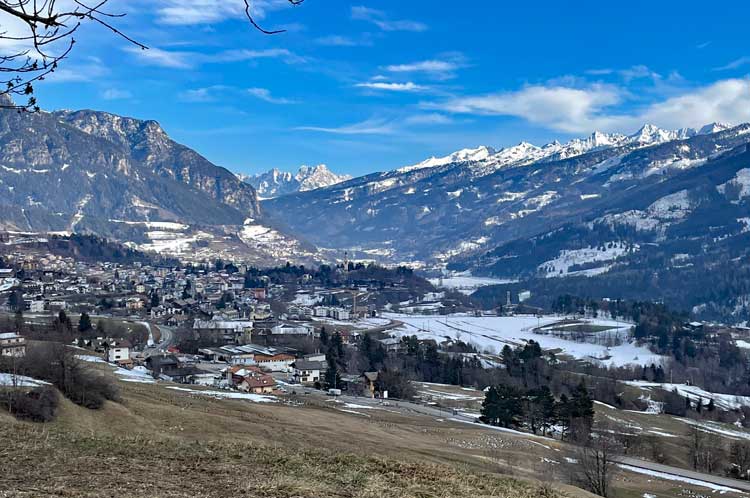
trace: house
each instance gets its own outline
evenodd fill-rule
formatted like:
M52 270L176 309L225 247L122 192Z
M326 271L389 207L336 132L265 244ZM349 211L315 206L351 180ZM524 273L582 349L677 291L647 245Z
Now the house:
M276 372L292 372L292 365L295 360L294 356L286 354L276 354L272 355L256 354L255 359L256 365L265 371Z
M386 350L388 352L398 352L401 347L401 339L397 337L387 337L389 338L382 339L378 341Z
M193 366L181 366L162 369L159 375L159 379L185 384L203 384L201 385L213 384L215 378L214 374Z
M144 309L145 303L143 299L133 297L126 300L126 309L132 311L136 311Z
M246 392L257 394L268 394L273 392L276 384L275 380L269 375L263 372L259 367L243 367L239 369L233 367L228 370L232 377L232 384L237 386L239 390Z
M0 356L13 357L23 357L26 353L26 343L24 338L14 333L2 333L0 336Z
M31 313L41 313L45 311L45 301L39 299L34 300L25 300L24 303L25 310Z
M130 361L130 343L126 341L119 341L109 346L107 353L107 360L112 363L119 363L125 361Z
M261 288L256 288L248 289L254 298L258 300L265 300L267 296L266 288L260 287Z
M268 394L273 393L276 383L274 379L269 375L260 375L256 376L246 376L238 386L239 390L255 394Z
M376 397L377 386L376 388L379 374L376 370L375 372L366 372L362 374L361 378L364 384L365 388L365 395L366 395L372 398Z
M218 344L219 343L224 344L228 343L243 344L250 343L252 336L253 322L246 320L195 320L193 327L194 331L203 339L206 339Z
M314 334L314 328L312 325L299 323L294 324L286 323L279 324L271 328L271 335L294 335L312 337Z
M165 353L149 356L145 361L148 368L153 371L154 376L158 378L162 371L175 369L179 367L180 363L176 355Z
M294 372L294 378L296 382L305 385L313 385L320 382L322 379L322 374L327 370L327 365L325 361L298 360L293 364Z

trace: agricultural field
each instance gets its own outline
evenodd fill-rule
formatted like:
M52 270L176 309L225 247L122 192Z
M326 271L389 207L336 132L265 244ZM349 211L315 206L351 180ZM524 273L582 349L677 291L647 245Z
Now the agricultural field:
M557 351L575 358L593 361L603 365L621 366L630 364L647 365L661 362L662 358L630 340L629 331L633 325L622 322L604 319L588 319L571 322L556 316L541 316L523 315L506 317L457 315L421 315L388 314L383 315L404 324L393 330L391 334L401 337L414 335L421 339L433 339L440 343L446 340L459 340L473 345L481 352L499 353L506 345L516 347L532 340L538 342L543 349ZM588 338L592 333L599 338ZM576 335L584 335L580 340ZM618 337L625 337L618 342Z

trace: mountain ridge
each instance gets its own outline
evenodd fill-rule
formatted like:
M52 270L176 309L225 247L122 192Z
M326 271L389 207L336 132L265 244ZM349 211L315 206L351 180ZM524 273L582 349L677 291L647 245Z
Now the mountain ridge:
M240 180L252 186L261 198L265 199L327 187L352 179L351 175L337 174L329 170L325 164L319 164L314 166L302 165L295 174L274 168L266 172L254 175L236 175Z
M667 133L654 127L644 127L627 139L610 140L618 145L600 147L604 137L593 135L591 150L561 158L512 154L520 148L508 148L488 155L489 147L478 151L481 159L375 173L316 191L300 193L261 202L271 217L277 217L294 233L307 235L314 244L339 251L348 250L352 257L411 264L427 271L446 269L505 279L535 282L537 290L551 286L552 275L565 279L583 277L594 280L630 271L645 275L650 269L667 267L672 275L679 270L663 261L684 260L706 270L713 260L743 254L737 246L750 228L750 158L745 154L750 138L750 124L728 127L710 124L702 130L677 130ZM702 306L719 316L738 305L732 316L750 316L750 308L728 302L742 297L736 294L724 301L688 302L683 295L673 298L681 305ZM523 143L521 148L531 154L540 149ZM595 249L604 246L605 259ZM472 155L470 148L461 158Z

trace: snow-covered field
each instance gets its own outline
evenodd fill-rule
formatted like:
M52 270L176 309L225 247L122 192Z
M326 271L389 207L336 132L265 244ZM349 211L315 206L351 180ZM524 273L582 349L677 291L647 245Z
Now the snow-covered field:
M145 367L137 366L131 370L119 368L114 372L122 381L127 382L135 383L154 384L156 381Z
M224 399L235 399L261 403L274 403L278 401L274 397L262 395L229 391L198 390L178 387L168 387L168 389L192 394Z
M683 384L656 383L641 381L627 381L626 384L637 387L648 392L654 389L659 389L671 392L675 390L683 397L688 397L694 402L701 399L705 405L709 400L713 399L716 407L725 410L734 410L738 409L742 406L750 406L750 397L713 393L704 390L696 386L692 386Z
M459 273L452 273L442 278L442 284L440 278L433 278L429 280L434 286L447 289L456 290L467 295L472 293L480 287L510 283L516 282L512 280L491 278L487 277L474 277L468 272L463 272Z
M557 258L543 263L537 269L548 278L560 277L574 275L582 275L591 276L603 273L609 270L610 264L616 260L628 254L629 250L636 251L640 248L636 245L631 248L625 244L617 242L610 242L602 244L602 248L596 247L589 247L573 250L565 250L561 251ZM588 263L601 263L601 265L587 270L571 271L571 269L577 265L582 265Z
M559 349L573 357L591 361L606 365L624 365L631 364L648 365L661 363L662 358L651 352L645 347L626 342L619 346L609 347L602 345L578 342L548 335L534 334L534 328L553 324L562 320L555 316L538 317L527 315L504 317L478 317L462 315L449 315L445 316L427 315L384 314L384 317L404 322L403 326L393 330L392 334L399 337L415 335L421 339L433 339L440 343L447 339L460 340L473 344L481 351L500 352L505 345L518 346L533 340L539 343L544 350ZM630 325L623 326L623 322L601 319L585 320L590 325L611 327L612 331L630 328Z
M89 355L76 355L75 357L80 360L91 363L106 363L104 359L97 356Z
M45 385L49 385L49 383L47 382L35 379L25 376L6 373L0 373L0 386L11 387L39 387Z

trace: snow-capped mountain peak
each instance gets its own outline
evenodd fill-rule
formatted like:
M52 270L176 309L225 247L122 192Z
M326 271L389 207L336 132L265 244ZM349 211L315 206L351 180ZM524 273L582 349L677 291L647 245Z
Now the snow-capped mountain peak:
M243 181L253 186L261 198L272 198L297 192L307 191L330 186L351 179L350 175L341 175L331 172L325 164L321 164L313 166L302 165L296 173L281 171L275 168L261 174L253 175L236 175Z
M482 161L487 159L496 153L496 150L491 147L485 146L478 146L480 147L463 149L446 156L440 157L432 157L414 165L408 166L398 169L399 172L407 172L420 169L436 167L459 162L471 162Z
M541 147L524 141L514 146L502 148L497 150L487 146L459 150L444 157L432 157L417 164L400 168L395 172L402 173L459 163L470 163L468 167L475 176L484 175L505 167L522 166L541 161L560 160L578 156L591 152L617 147L627 146L636 148L647 147L668 142L687 139L695 136L715 133L732 128L730 124L712 123L702 127L697 131L692 128L683 128L675 130L667 130L652 124L645 124L638 131L631 135L596 131L584 138L575 138L565 143L554 141Z
M714 122L703 126L697 133L699 135L705 135L719 132L724 131L733 127L731 124Z
M310 166L305 165L301 166L294 178L299 184L298 191L304 191L317 189L337 184L352 178L350 175L342 175L336 174L330 171L325 164L318 164L320 165Z

